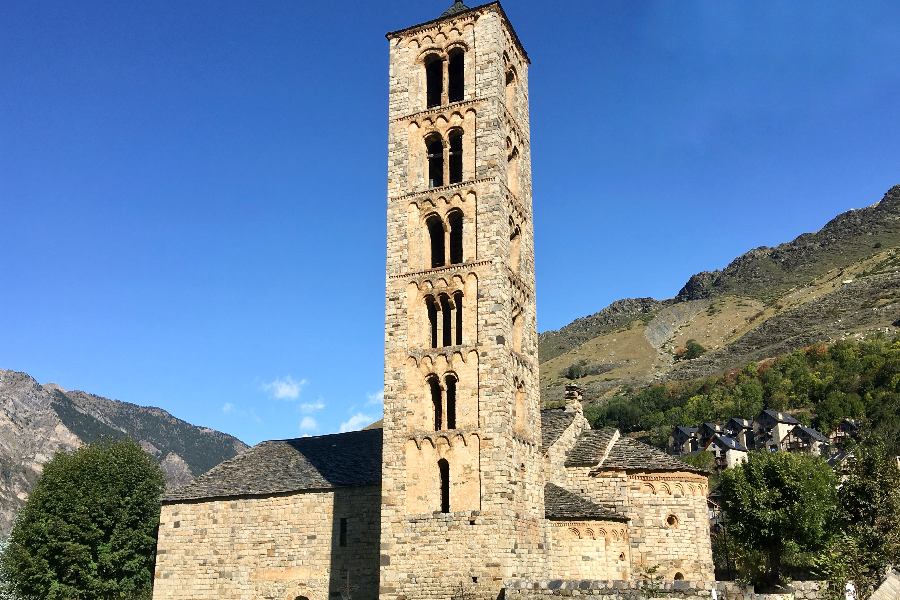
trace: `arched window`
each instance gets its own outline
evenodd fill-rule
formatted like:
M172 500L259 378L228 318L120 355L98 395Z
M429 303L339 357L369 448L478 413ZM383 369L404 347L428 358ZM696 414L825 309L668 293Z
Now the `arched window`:
M444 185L444 152L442 140L439 135L435 134L430 136L425 140L427 153L428 175L428 183L430 188L440 187Z
M429 295L425 299L429 326L430 342L430 348L438 348L438 334L437 327L438 323L437 314L437 305L434 297Z
M426 224L430 241L430 247L431 255L430 260L431 268L443 267L445 264L445 233L443 224L440 218L436 215L432 215L426 219Z
M448 215L448 221L450 232L450 264L458 264L463 262L463 212L455 210Z
M449 298L446 294L442 294L439 296L440 308L442 312L442 346L447 347L453 345L452 330L452 312Z
M507 183L508 187L514 196L519 197L520 193L519 168L519 152L517 147L512 147L508 159Z
M525 407L525 387L523 382L518 381L514 384L516 388L515 393L514 417L515 429L519 431L523 430L525 425L526 412Z
M438 463L440 483L441 507L441 513L450 513L450 481L449 464L446 459L440 459Z
M509 68L506 73L505 89L506 95L506 109L512 114L515 103L516 73L513 68Z
M448 69L448 98L449 102L456 102L464 100L464 51L461 49L456 49L451 51L449 58Z
M449 184L459 183L463 181L463 133L459 130L455 130L449 134Z
M512 349L522 355L523 328L524 314L520 309L519 311L514 313L512 323Z
M518 273L519 269L521 234L520 228L510 219L510 267L514 272Z
M438 55L431 55L425 59L426 81L426 95L427 109L441 105L443 89L443 62Z
M454 301L456 310L455 319L455 341L456 345L463 345L463 292L456 292L454 295Z
M440 431L443 425L442 420L442 411L441 388L437 377L431 376L428 381L434 413L434 431Z
M451 374L446 376L445 382L446 394L447 418L447 429L456 429L456 388L457 380L455 376Z

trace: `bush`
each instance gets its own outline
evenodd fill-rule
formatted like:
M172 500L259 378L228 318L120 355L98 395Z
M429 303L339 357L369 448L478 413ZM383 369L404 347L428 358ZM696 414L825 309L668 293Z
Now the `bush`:
M98 442L84 446L70 454L59 452L45 465L37 484L16 518L7 548L0 562L4 578L18 597L54 600L134 599L150 598L152 591L152 581L161 496L165 485L165 475L153 458L131 439L117 441L105 437Z

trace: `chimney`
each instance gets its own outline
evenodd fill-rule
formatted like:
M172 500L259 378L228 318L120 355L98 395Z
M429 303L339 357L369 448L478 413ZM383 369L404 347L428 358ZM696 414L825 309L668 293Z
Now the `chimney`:
M569 384L565 386L565 411L582 413L583 411L582 405L584 390L578 386L573 384Z

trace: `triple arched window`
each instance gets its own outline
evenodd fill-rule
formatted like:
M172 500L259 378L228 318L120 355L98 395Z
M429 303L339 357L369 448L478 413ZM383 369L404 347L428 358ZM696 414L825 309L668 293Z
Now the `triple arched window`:
M463 182L463 130L456 128L450 130L445 141L439 133L434 132L425 137L427 179L429 188L441 187L445 185Z
M444 376L443 385L437 375L431 375L426 379L434 416L433 423L435 431L449 430L456 429L456 403L458 379L455 374L449 373Z
M443 267L449 264L459 264L464 261L463 240L464 217L462 211L454 209L447 214L446 221L436 214L432 214L426 217L425 224L428 236L428 248L430 255L427 262L431 268Z
M465 93L465 51L458 47L451 50L445 57L436 53L429 54L424 60L426 89L426 108L433 108L450 103L463 101Z
M452 293L441 293L436 296L430 295L425 297L426 312L428 317L430 344L431 348L446 347L463 344L463 294L460 290Z

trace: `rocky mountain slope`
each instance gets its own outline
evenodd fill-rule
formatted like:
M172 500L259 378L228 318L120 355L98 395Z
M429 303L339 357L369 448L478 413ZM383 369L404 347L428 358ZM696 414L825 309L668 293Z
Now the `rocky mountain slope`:
M238 439L217 431L191 425L158 408L146 407L104 398L78 391L70 392L55 384L41 385L25 373L0 370L0 536L8 534L17 509L24 502L42 470L42 466L58 450L70 451L103 435L119 439L129 436L138 442L159 461L167 477L167 488L173 489L190 481L222 461L232 457L248 447Z
M586 390L587 400L600 400L623 386L642 386L656 381L681 380L710 375L818 342L865 335L877 330L892 332L900 328L900 184L889 190L882 200L873 206L840 214L818 231L773 248L763 247L746 252L724 269L693 275L675 298L659 301L649 298L619 300L593 315L579 319L557 331L540 334L541 392L545 403L562 399L563 385L575 377ZM675 353L692 338L710 351L694 360L676 361Z

